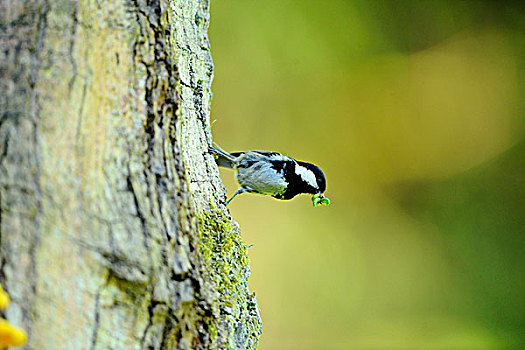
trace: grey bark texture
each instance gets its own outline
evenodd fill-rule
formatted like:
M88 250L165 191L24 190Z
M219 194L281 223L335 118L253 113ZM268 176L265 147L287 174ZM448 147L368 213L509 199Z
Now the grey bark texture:
M87 0L0 0L0 188L1 192L0 283L13 299L3 314L10 322L25 329L30 337L26 349L255 349L262 329L255 298L247 289L249 269L247 254L237 226L224 206L224 189L213 159L206 151L211 139L209 117L213 69L207 33L209 14L207 0L127 0L109 1Z

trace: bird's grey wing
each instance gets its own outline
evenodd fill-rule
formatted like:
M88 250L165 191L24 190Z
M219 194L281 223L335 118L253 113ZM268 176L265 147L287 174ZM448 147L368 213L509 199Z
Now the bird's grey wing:
M264 151L260 150L252 150L254 151L250 151L261 155L268 158L269 160L274 161L295 161L294 159L290 157L277 152ZM233 153L239 155L245 152L241 152L239 153Z

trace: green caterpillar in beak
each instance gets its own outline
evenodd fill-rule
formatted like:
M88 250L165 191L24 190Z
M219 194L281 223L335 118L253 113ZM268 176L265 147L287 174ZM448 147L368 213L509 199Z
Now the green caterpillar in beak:
M319 205L328 205L330 204L330 200L327 198L319 194L315 194L312 198L313 206L315 207Z

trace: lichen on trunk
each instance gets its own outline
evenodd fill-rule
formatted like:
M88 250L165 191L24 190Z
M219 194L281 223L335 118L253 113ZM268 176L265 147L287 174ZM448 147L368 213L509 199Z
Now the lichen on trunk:
M60 0L15 0L1 3L0 26L1 30L0 165L1 210L0 251L0 282L11 295L12 301L4 316L29 331L29 349L118 349L255 348L261 331L261 323L255 299L246 286L249 273L247 253L237 226L223 205L224 191L213 158L206 152L211 140L209 117L213 69L207 33L209 19L208 2L203 0L141 1L124 0L111 2Z

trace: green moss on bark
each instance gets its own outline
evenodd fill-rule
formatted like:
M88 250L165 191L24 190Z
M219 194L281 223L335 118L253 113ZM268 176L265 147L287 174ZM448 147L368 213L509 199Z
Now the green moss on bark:
M220 342L230 348L252 348L256 347L258 337L261 333L261 323L254 294L248 293L247 281L250 275L249 260L246 246L243 242L236 224L221 211L217 210L213 208L208 212L202 212L198 217L198 234L199 240L198 249L203 261L202 271L207 280L215 284L221 317L221 322L226 323L226 327L231 330L228 339L224 339Z
M220 296L221 306L232 307L237 304L239 297L245 294L242 289L238 288L244 280L248 278L250 271L248 265L248 256L245 245L242 241L238 231L233 228L230 220L221 212L216 209L209 213L208 212L202 213L199 217L199 250L205 261L205 272L210 278L216 282Z

